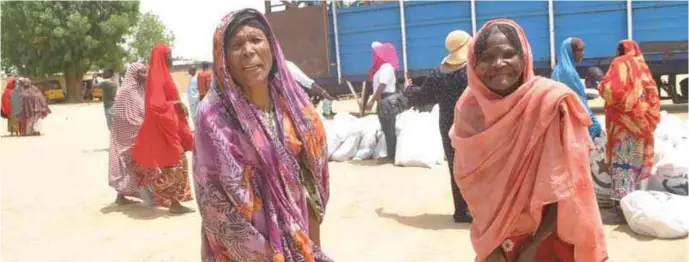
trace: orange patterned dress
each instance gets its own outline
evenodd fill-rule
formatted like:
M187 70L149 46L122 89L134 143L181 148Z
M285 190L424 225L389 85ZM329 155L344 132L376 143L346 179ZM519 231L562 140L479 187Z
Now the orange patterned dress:
M657 86L647 65L638 44L631 40L622 40L618 47L618 56L613 60L607 73L603 78L599 86L599 91L605 102L606 127L608 135L607 149L607 158L611 164L610 169L613 180L613 200L619 200L627 194L636 189L637 182L649 176L654 161L654 139L653 134L659 121L660 102Z
M153 203L158 206L169 207L172 202L183 202L193 200L191 185L189 181L189 175L187 159L183 152L180 158L178 165L171 167L166 167L159 169L150 169L142 167L134 162L131 163L135 168L135 173L139 184L150 193Z

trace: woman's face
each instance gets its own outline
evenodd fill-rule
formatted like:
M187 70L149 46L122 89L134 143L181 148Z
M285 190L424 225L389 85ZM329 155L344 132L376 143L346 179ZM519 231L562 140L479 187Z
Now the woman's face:
M485 45L485 51L477 58L476 73L484 84L489 88L499 94L503 94L510 91L518 82L523 74L524 66L524 61L517 48L512 46L505 35L498 31L494 31L487 39Z
M265 84L268 80L271 69L273 65L273 57L269 41L265 33L260 29L246 25L242 25L236 29L234 35L230 36L230 40L225 47L226 58L231 75L238 84L243 87L249 87L257 85Z
M572 49L575 61L577 62L581 62L583 60L584 56L585 46L582 40L576 39L575 38L572 42Z
M137 75L137 79L140 83L144 83L146 81L147 77L147 75L148 71L146 67L142 68L143 69L138 70Z

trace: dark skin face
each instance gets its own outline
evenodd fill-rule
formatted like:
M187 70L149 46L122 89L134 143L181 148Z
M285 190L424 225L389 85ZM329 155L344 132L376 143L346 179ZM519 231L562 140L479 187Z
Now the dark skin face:
M584 56L585 46L583 41L577 38L573 38L572 41L572 49L574 56L576 62L580 62L583 60Z
M104 70L102 77L107 79L112 77L113 76L113 72L111 71L106 70L105 72Z
M478 60L476 66L476 73L484 84L490 89L496 93L505 96L510 94L516 90L521 83L519 83L524 71L524 60L516 48L512 46L505 35L499 31L493 33L487 38L486 45L486 49Z
M143 83L144 82L145 82L147 78L147 74L148 72L147 68L142 68L144 69L141 69L137 72L138 80Z
M273 56L268 38L262 30L248 25L243 25L238 28L230 39L225 48L226 58L230 72L235 81L241 86L245 88L250 88L256 86L266 85L268 82L270 71L273 65Z
M189 75L193 76L196 75L197 69L195 68L190 68L188 72L189 74Z

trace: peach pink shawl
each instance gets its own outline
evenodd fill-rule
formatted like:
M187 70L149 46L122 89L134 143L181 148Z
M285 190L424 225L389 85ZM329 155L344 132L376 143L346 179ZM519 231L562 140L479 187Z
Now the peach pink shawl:
M532 53L525 34L519 25L510 20L499 19L487 22L481 30L499 22L516 28L524 51L524 83L518 90L506 97L501 97L486 87L475 73L476 59L473 54L475 37L470 44L468 75L469 87L456 104L454 124L449 134L456 152L454 163L455 180L458 184L474 218L471 228L471 241L477 254L476 261L482 261L508 237L535 233L541 221L544 205L558 203L557 233L561 240L575 245L575 261L589 262L605 260L607 256L601 219L593 189L589 166L589 156L592 145L586 127L592 123L587 111L574 92L561 83L534 75Z

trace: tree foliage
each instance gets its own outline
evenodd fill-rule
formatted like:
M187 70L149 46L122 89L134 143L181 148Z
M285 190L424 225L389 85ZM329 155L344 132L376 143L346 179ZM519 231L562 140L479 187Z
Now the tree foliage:
M131 47L131 55L140 60L145 60L149 59L151 50L154 45L160 43L165 43L172 46L175 38L174 33L168 30L160 20L158 16L149 12L142 15L133 33Z
M37 76L63 73L67 83L67 95L69 101L79 101L81 92L81 79L86 72L94 66L108 66L120 70L123 66L122 59L125 55L123 36L128 34L139 19L139 1L1 1L0 6L2 21L0 29L1 42L0 46L1 54L0 59L4 70L13 69L22 75Z

